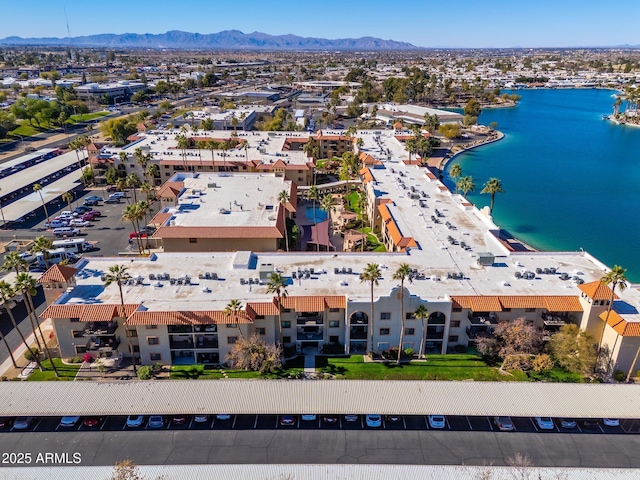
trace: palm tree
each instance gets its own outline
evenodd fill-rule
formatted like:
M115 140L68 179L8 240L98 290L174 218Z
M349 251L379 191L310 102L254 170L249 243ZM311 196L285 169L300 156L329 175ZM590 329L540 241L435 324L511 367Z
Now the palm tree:
M460 178L458 186L461 191L463 192L463 196L467 197L466 196L469 192L473 192L475 189L475 183L473 182L473 178L470 176L466 176L461 178Z
M425 325L424 320L428 317L429 313L427 308L423 305L419 305L414 312L415 317L421 320L422 328L421 335L421 339L419 351L418 358L422 358L424 350L425 330Z
M67 203L70 211L72 210L72 203L74 199L74 197L72 193L70 192L65 192L61 197L61 199Z
M140 230L139 221L143 218L144 214L138 204L134 204L132 205L128 205L123 212L121 220L125 222L128 221L132 223L133 228L136 235L136 239L138 246L139 253L142 254L143 252L143 248L141 240L141 235Z
M133 172L128 175L127 176L125 182L127 187L128 187L132 190L134 199L134 202L137 202L136 188L138 188L139 187L141 183L139 177Z
M604 285L611 285L611 294L604 325L600 339L600 344L602 344L605 329L608 322L609 316L612 309L615 296L615 291L617 287L620 291L624 291L628 285L628 281L626 274L627 269L615 264L613 268L601 277L600 282Z
M185 134L181 134L176 136L177 147L181 150L182 157L183 161L183 165L185 169L185 171L187 170L186 153L186 149L188 149L190 144L189 139Z
M313 216L314 224L317 230L316 208L316 203L319 199L319 191L317 185L313 185L309 188L308 193L308 198L313 201ZM319 248L320 246L319 241L315 244L317 244L317 250L319 253Z
M484 185L484 187L480 193L483 194L487 193L491 195L490 210L490 214L492 214L494 206L494 201L496 193L504 193L504 191L501 182L498 178L490 178Z
M40 197L48 223L50 224L50 220L47 208L42 195L42 188L43 188L39 183L35 183L33 186L33 191L38 193Z
M214 152L218 147L218 142L212 139L206 142L207 148L211 151L212 163L212 167L215 172L215 159Z
M332 194L328 193L330 194L325 194L322 198L320 202L320 206L323 211L326 212L329 220L331 219L331 214L335 209L336 201Z
M370 353L373 357L374 349L374 298L374 286L378 285L378 281L381 277L381 273L379 265L375 263L369 263L359 277L361 283L366 282L370 282L370 318L369 322L370 336Z
M364 145L364 141L363 138L359 137L358 137L356 141L356 145L360 151Z
M245 139L243 139L241 143L241 148L243 148L245 153L245 159L247 163L248 161L248 154L249 142Z
M235 323L241 338L245 338L239 326L238 318L239 314L243 307L241 301L237 299L231 299L229 303L226 306L223 312L225 316L229 318L232 317L235 321Z
M287 297L287 292L286 288L287 282L285 278L279 273L274 273L269 275L267 283L267 294L276 294L279 320L279 327L280 345L283 344L282 321L282 299Z
M31 250L32 254L42 253L45 266L47 270L49 267L49 261L48 263L49 252L53 247L53 242L49 239L43 236L38 236L34 241Z
M9 304L15 295L15 290L9 283L3 280L0 280L0 301L6 310L15 330L16 330L25 346L37 363L40 370L43 371L44 369L40 362L38 357L28 344L23 334L19 328ZM15 360L13 360L13 355L11 349L8 349L15 367Z
M407 264L403 262L398 268L392 277L395 280L399 280L401 283L401 327L399 347L398 356L396 365L400 365L402 353L403 353L403 343L405 323L404 304L404 283L407 278L411 284L412 282L412 271L411 267Z
M134 373L137 373L135 354L131 339L131 335L129 334L122 287L122 284L131 277L127 271L127 267L123 265L113 265L109 268L109 272L105 276L105 287L107 287L114 283L118 286L123 317L124 319L124 325L129 344L129 348L132 358L132 362Z
M155 187L155 183L156 178L159 178L160 174L158 165L154 164L149 164L147 168L147 176L149 179L151 184Z
M459 185L459 180L457 180L461 177L462 173L462 169L460 164L458 163L457 163L452 165L450 170L449 173L450 177L454 179L455 184L456 188L455 192L457 195L458 191Z
M28 271L28 262L23 258L22 258L18 252L9 252L5 257L4 262L2 266L2 270L8 271L14 269L17 275L22 271Z
M286 208L286 204L290 201L290 197L288 192L286 190L282 190L278 195L278 202L284 210ZM288 231L287 224L287 215L284 215L285 231L285 240L286 250L288 253L289 249Z
M367 240L367 237L365 233L365 223L364 221L365 207L367 204L367 194L364 188L359 192L358 200L359 202L359 214L361 226L361 232L363 236L361 243L361 252L365 251L364 250L364 246Z
M417 143L415 139L414 138L410 138L405 141L405 149L409 154L409 163L411 160L411 156L412 154L417 152Z
M56 377L60 377L48 347L46 340L43 335L40 323L37 316L33 302L33 298L37 293L37 283L34 277L32 277L28 272L22 272L16 276L15 290L23 292L24 301L30 321L34 316L36 320L32 320L32 327L34 336L40 348L39 342L37 341L38 333L39 332L48 359L49 359L55 373ZM37 325L37 332L33 322Z

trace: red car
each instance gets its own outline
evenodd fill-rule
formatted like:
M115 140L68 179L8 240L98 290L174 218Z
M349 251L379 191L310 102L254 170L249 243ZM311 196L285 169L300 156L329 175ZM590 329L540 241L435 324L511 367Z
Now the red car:
M138 237L142 238L146 238L148 234L144 233L141 234L137 232L131 232L129 236L129 238L130 240Z
M88 427L95 427L99 425L101 422L103 420L99 417L86 417L83 422L83 426Z
M173 425L184 425L186 422L186 416L180 415L181 416L176 416L172 417L172 421L171 419Z
M87 212L82 216L83 221L84 220L91 221L95 219L96 218L101 216L101 214L100 212L95 210L92 210Z

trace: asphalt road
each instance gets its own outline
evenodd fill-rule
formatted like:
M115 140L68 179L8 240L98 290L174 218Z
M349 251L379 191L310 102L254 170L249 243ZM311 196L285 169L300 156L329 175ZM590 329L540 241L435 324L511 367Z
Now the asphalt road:
M601 435L516 433L432 431L390 431L278 430L230 430L130 432L99 432L12 433L0 435L0 461L15 459L13 463L6 463L2 466L18 466L15 454L30 453L33 458L40 453L52 453L81 454L80 466L101 465L113 465L116 461L128 458L139 465L160 464L206 464L210 463L241 464L317 463L322 464L350 463L371 464L466 465L505 465L508 459L518 453L526 454L535 466L633 468L640 468L640 435Z

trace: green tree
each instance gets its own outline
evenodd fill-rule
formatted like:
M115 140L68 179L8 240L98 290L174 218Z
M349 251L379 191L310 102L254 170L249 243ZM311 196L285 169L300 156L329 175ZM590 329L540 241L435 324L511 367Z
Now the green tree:
M425 330L425 321L428 317L429 313L427 308L423 305L419 305L414 312L414 316L418 319L420 319L422 328L421 333L421 338L419 350L418 358L422 358L424 352Z
M452 165L450 170L449 172L449 176L454 180L456 189L455 191L456 195L458 192L459 184L459 180L457 180L461 177L462 173L462 169L460 164L458 163Z
M112 167L110 167L106 170L105 175L105 180L108 185L114 185L116 182L118 178L118 174L116 169Z
M471 98L466 104L464 108L464 115L466 116L479 117L481 113L481 109L479 101L475 98Z
M505 193L500 180L496 178L490 178L484 185L484 187L480 193L483 194L490 194L491 196L490 209L490 213L493 214L495 195L498 193Z
M407 264L403 262L398 268L391 278L394 280L399 280L401 289L400 295L401 305L401 327L399 344L398 355L396 365L400 365L403 349L403 344L405 324L404 301L404 283L406 279L412 284L412 268Z
M140 220L144 217L144 213L138 204L134 204L130 205L127 205L124 210L121 219L123 222L127 221L131 222L134 230L136 241L138 246L139 254L143 254L143 248L139 224Z
M140 178L138 177L136 173L132 172L133 173L128 174L125 181L127 187L131 189L134 198L134 202L137 202L137 197L136 190L141 184Z
M370 347L370 355L373 356L374 350L374 337L375 333L374 326L374 287L379 284L378 280L382 277L379 265L375 263L369 263L360 275L359 277L361 283L368 282L370 285L370 316L368 328L369 329Z
M6 271L15 270L16 275L23 271L28 271L28 263L25 259L21 257L19 253L14 251L15 252L9 252L4 258L4 262L1 268Z
M616 288L620 291L624 291L628 285L628 280L626 276L627 269L615 264L614 267L603 275L599 281L604 285L611 285L611 294L603 327L602 334L601 333L599 344L602 344L602 341L606 327L608 323L610 313L612 309L615 297Z
M598 363L598 352L596 340L588 332L579 329L578 325L569 324L561 327L559 331L552 335L547 345L547 349L558 365L567 370L574 373L579 373L583 375L589 375L593 374Z
M137 132L136 124L127 118L116 118L108 121L104 123L101 129L103 133L106 137L110 137L116 146L124 146L127 142L127 138Z
M272 294L276 295L279 320L279 339L280 345L283 345L282 320L282 299L287 297L287 292L286 288L287 284L287 280L279 273L274 273L269 275L267 283L267 294Z
M38 339L38 332L39 332L47 357L50 361L56 377L59 377L59 373L49 350L46 340L43 335L33 302L33 298L37 293L37 282L28 272L21 272L16 277L15 290L22 292L28 315L31 321L33 333L39 348L41 348ZM33 321L31 317L35 318Z
M42 188L41 184L37 183L33 185L33 191L38 193L40 197L48 223L50 224L50 220L47 208L42 193Z
M316 202L319 201L320 196L318 188L316 185L312 185L308 191L308 196L309 200L312 200L313 204L313 216L314 224L317 230L316 206ZM319 252L320 246L319 242L316 243L318 253Z
M27 342L16 321L10 306L10 302L14 299L16 293L13 287L9 283L4 280L0 280L0 301L5 309L15 330L19 335L23 343L37 363L40 370L43 371L44 369L34 349L31 348ZM7 348L11 356L13 362L15 367L15 361L11 350L7 345Z
M326 212L329 220L331 219L331 214L335 209L336 203L335 199L331 193L325 195L321 198L320 205L321 209Z
M436 114L430 115L429 113L425 113L424 120L425 118L425 126L428 132L432 134L436 131L437 131L440 125L438 117Z
M124 321L124 325L128 340L130 353L132 357L132 363L134 371L137 375L137 370L135 357L135 353L132 342L130 333L128 330L128 322L126 314L122 285L123 283L131 278L127 270L127 267L123 265L112 265L109 269L108 273L105 276L105 287L108 287L114 283L118 286L121 305L121 311Z
M438 132L446 138L449 139L459 138L462 136L462 132L460 126L454 123L446 123L438 126Z
M475 189L475 183L473 182L473 178L470 176L463 176L465 177L461 177L458 184L458 188L462 191L464 197L466 197L469 192L473 192Z
M231 299L223 311L224 315L231 320L227 323L233 323L236 325L240 338L244 339L244 336L240 328L239 316L243 308L242 302L237 299Z
M289 193L285 190L282 190L278 195L278 202L283 210L286 212L286 206L290 199ZM285 221L285 234L284 232L285 239L286 251L289 252L289 243L287 223L287 214L284 215Z
M35 255L35 254L40 253L43 255L43 259L45 264L45 268L48 269L50 265L48 261L49 253L48 253L53 247L53 242L49 239L43 236L38 236L34 241L31 249L31 253Z
M61 197L61 199L67 203L70 211L72 210L72 203L74 199L74 197L72 193L70 192L65 192Z

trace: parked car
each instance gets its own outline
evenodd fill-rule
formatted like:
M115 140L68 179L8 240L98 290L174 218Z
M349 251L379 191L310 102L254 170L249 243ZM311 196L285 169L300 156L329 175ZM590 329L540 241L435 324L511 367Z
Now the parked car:
M98 426L102 421L102 417L86 417L83 422L83 426L91 428Z
M94 216L95 217L101 217L102 215L100 211L93 209L87 212L86 213Z
M201 415L195 415L194 418L194 422L199 423L204 423L208 421L209 419L209 415L203 414Z
M105 190L108 192L114 192L116 191L116 187L114 185L111 185L107 186Z
M16 417L16 418L13 425L13 429L16 430L23 430L28 429L31 425L33 418L31 417Z
M144 416L138 415L131 415L127 418L126 425L129 428L135 428L139 427L143 424L144 420Z
M93 195L91 196L89 196L85 197L85 201L94 201L99 202L103 200L102 197Z
M177 416L173 416L171 420L171 423L174 425L183 425L186 423L187 417L184 415L179 415Z
M366 423L367 427L373 428L377 428L382 426L382 420L381 415L377 414L367 414L366 417Z
M393 423L391 424L398 423L399 423L401 419L401 417L397 415L386 415L385 417L385 421L388 423Z
M293 426L297 423L296 422L295 416L291 415L282 415L280 416L280 420L279 422L281 426Z
M217 414L216 417L216 419L224 421L225 420L229 420L231 417L231 415L229 414Z
M148 426L150 428L162 428L165 426L164 417L160 415L153 415L149 417Z
M81 218L81 219L89 222L94 220L97 216L89 212L86 212Z
M61 420L59 426L62 427L73 427L77 424L81 417L77 416L63 416Z
M304 421L315 421L317 418L318 417L314 414L305 414L301 416L301 419Z
M77 219L72 219L69 224L70 226L81 227L86 227L90 226L90 222L86 220L79 218Z
M147 234L145 233L131 232L129 236L129 240L140 237L141 238L146 238L147 236Z
M123 192L115 192L109 195L109 199L114 198L123 199L121 198L126 198L126 194Z
M57 228L66 227L68 223L67 221L58 220L54 220L50 222L45 222L44 227L45 228L50 228L54 229Z
M428 418L428 423L430 428L435 429L441 429L445 428L446 424L445 423L445 417L442 415L429 415Z
M494 417L494 422L497 427L500 431L511 431L515 430L515 428L512 422L510 417L506 416L497 416L499 417Z
M141 233L145 233L149 235L153 234L156 230L156 228L148 225L140 228Z
M12 424L13 426L13 421L11 418L5 417L0 417L0 429L6 429L11 428Z
M118 198L109 198L103 203L108 204L118 204L120 203L120 199Z
M98 200L90 200L86 199L83 203L84 206L89 207L96 206L100 203L99 202Z
M344 414L345 421L350 422L354 422L358 421L359 417L359 415L355 414L346 414L345 416Z
M333 415L326 415L322 417L323 422L327 424L334 424L338 423L338 417Z
M535 420L538 427L542 430L552 430L556 427L555 426L551 418L547 417L535 417Z
M63 218L70 218L74 216L72 211L62 211L59 216Z
M87 212L87 211L91 210L89 207L85 206L79 206L75 208L73 212L78 214L81 215Z
M618 427L620 424L619 419L615 418L603 418L603 422L605 426L614 427Z
M561 418L560 421L561 427L569 429L578 427L577 426L577 424L574 418Z
M56 236L60 237L65 236L75 236L80 234L80 230L81 229L68 226L64 226L66 227L55 228L52 233Z
M586 429L591 430L598 429L599 427L599 423L600 423L598 419L585 419L583 422L583 427Z

